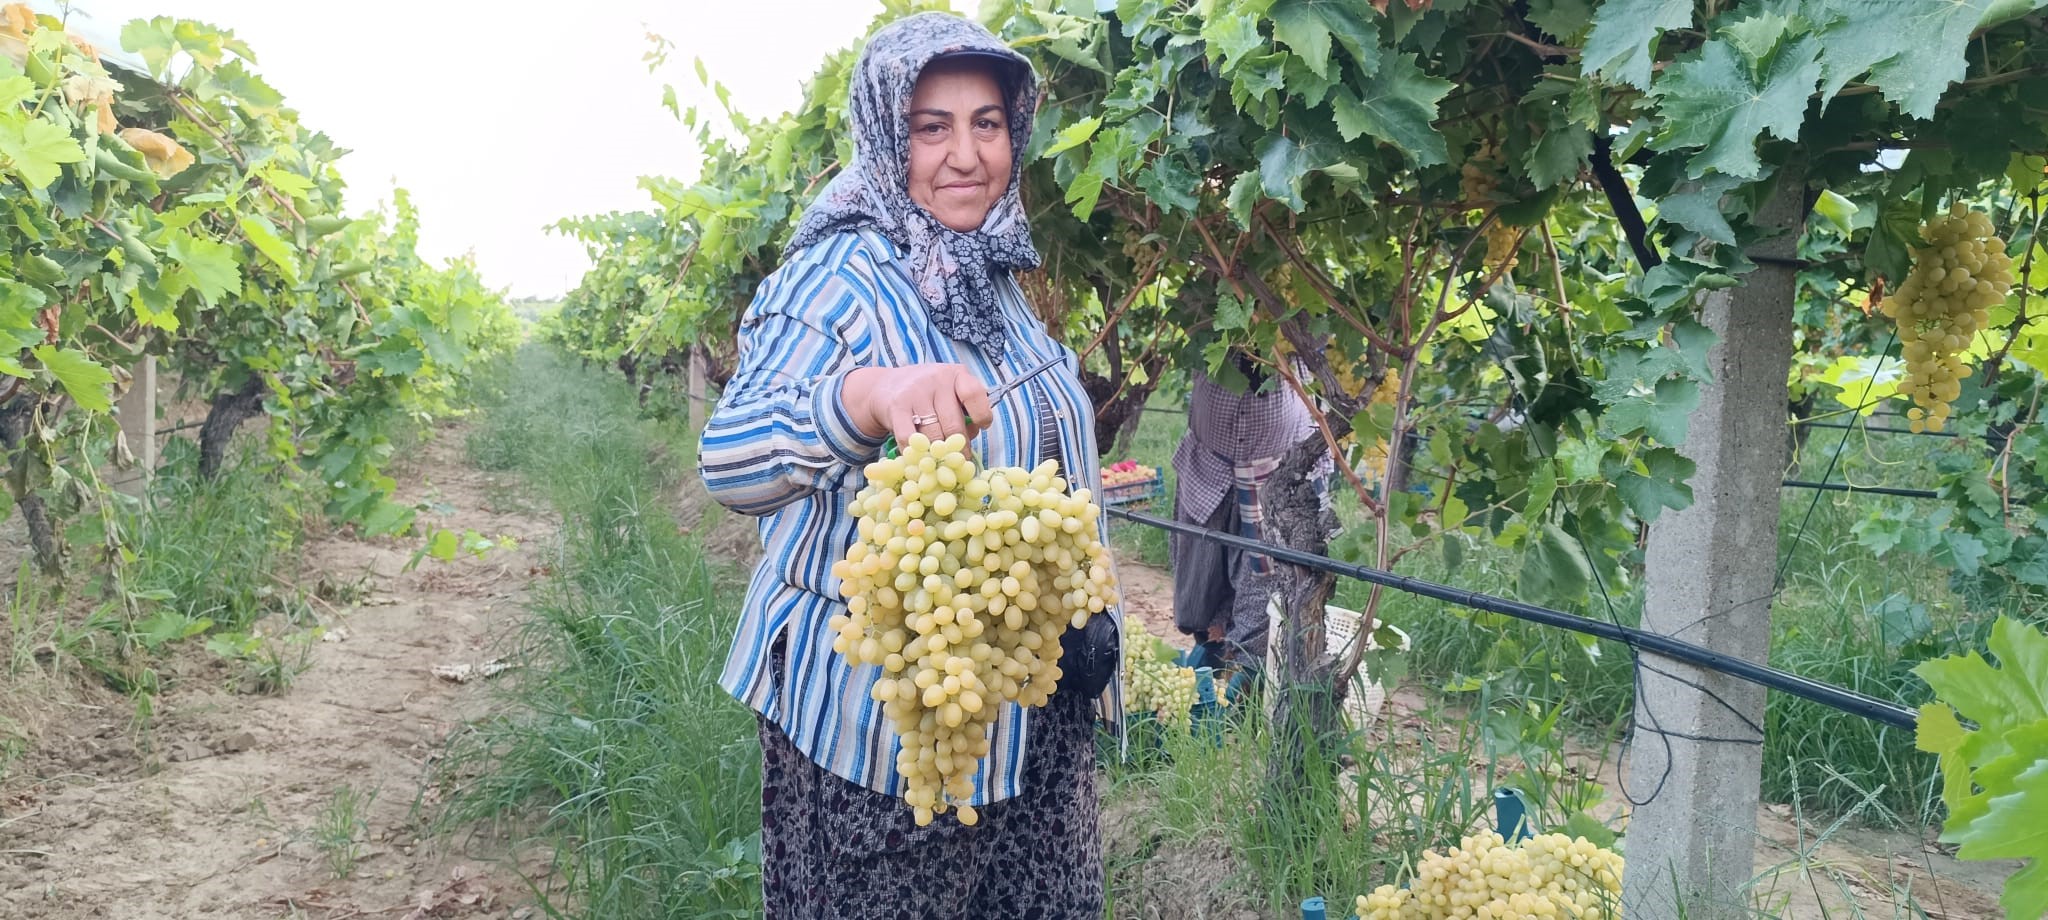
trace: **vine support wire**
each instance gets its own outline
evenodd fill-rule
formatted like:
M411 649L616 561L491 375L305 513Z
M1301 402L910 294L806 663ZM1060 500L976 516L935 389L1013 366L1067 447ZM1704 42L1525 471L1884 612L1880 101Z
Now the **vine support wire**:
M1614 641L1633 649L1728 675L1880 723L1909 730L1917 725L1917 713L1910 708L1656 633L1342 561L1215 530L1113 506L1104 510L1110 516L1174 533L1216 542L1239 550L1424 597Z

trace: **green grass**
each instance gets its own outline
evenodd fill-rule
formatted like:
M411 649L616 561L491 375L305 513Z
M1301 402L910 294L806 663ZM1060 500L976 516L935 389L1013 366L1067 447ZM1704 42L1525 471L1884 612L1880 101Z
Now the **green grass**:
M734 572L710 566L676 525L664 498L677 477L692 474L689 446L638 417L632 396L618 377L528 347L509 370L513 381L482 407L468 447L473 461L489 469L516 471L546 498L564 522L551 579L539 586L516 648L521 663L499 714L455 736L439 777L448 794L440 822L449 829L496 822L556 847L552 879L534 882L549 914L600 917L733 917L758 915L758 754L753 717L716 685L740 597Z
M273 613L297 614L302 610L289 579L304 532L306 508L318 508L317 500L307 501L303 482L285 480L243 453L210 482L197 475L197 451L190 440L170 441L152 489L150 508L140 519L134 549L138 558L126 574L130 589L162 596L161 609L193 619L209 619L217 631L245 631L258 620Z

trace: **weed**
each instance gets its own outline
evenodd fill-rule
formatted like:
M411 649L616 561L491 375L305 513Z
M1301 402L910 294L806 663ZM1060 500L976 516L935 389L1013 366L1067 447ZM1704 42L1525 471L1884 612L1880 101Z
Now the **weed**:
M337 879L347 879L352 875L361 853L361 839L368 833L367 814L376 796L376 791L365 793L345 785L335 790L327 806L320 812L311 831L314 843L323 855L329 869Z

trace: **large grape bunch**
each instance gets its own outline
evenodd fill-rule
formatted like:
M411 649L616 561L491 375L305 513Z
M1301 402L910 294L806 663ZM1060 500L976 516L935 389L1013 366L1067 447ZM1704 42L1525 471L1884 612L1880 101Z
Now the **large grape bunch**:
M1059 680L1060 635L1117 602L1110 561L1098 533L1099 508L1085 488L1070 493L1053 460L1028 471L1017 467L978 470L959 435L934 443L917 434L901 446L901 455L867 465L865 486L853 501L859 535L832 573L841 579L848 612L834 617L835 651L857 665L879 665L881 672L871 690L902 740L896 763L920 827L972 795L981 759L988 754L990 729L1007 701L1030 707L1045 705ZM964 825L977 823L976 809L961 803L957 817Z
M1893 296L1882 302L1883 313L1895 321L1907 371L1901 390L1915 403L1907 412L1911 431L1943 431L1967 370L1964 356L1978 332L1988 326L1988 308L2004 301L2013 281L2010 260L1987 215L1956 203L1946 215L1927 222L1919 231L1927 246L1914 248L1912 269Z
M1358 920L1443 920L1454 917L1579 920L1612 920L1621 916L1622 856L1579 837L1556 834L1540 835L1510 846L1496 833L1488 832L1463 838L1460 845L1441 854L1426 850L1407 888L1384 885L1356 900Z
M1185 734L1192 730L1192 710L1197 698L1197 676L1194 669L1178 665L1141 643L1125 642L1123 646L1124 687L1125 712L1133 714L1149 713L1155 716L1161 724Z

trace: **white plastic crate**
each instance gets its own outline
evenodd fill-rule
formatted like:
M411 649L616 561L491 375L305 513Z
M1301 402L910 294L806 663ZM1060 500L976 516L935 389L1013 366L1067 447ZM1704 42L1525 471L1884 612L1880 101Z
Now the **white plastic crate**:
M1344 705L1347 720L1360 732L1369 729L1386 703L1387 689L1368 675L1368 662L1361 662ZM1363 617L1360 612L1331 605L1325 605L1326 661L1334 660L1348 651L1357 640ZM1268 609L1269 625L1266 670L1269 675L1278 674L1277 637L1283 634L1285 617L1277 594L1269 597ZM1406 652L1409 648L1409 638L1405 631L1381 622L1400 638L1397 651ZM1375 651L1380 648L1374 636L1366 636L1367 651ZM1269 696L1276 682L1268 680L1265 685Z

